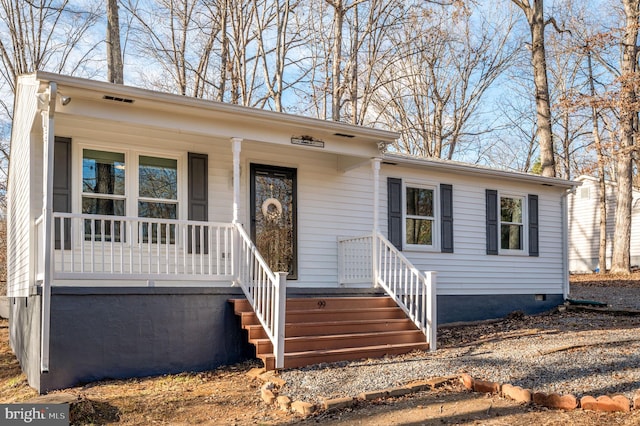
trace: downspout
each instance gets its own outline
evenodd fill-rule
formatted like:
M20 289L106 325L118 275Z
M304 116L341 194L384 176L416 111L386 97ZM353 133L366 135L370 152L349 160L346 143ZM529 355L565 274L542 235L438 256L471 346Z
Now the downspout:
M570 289L569 284L568 255L568 208L567 204L568 194L574 191L572 188L563 192L561 199L562 230L562 256L563 278L563 297L566 301L568 297Z
M50 82L48 90L48 108L46 112L42 110L43 128L44 157L43 172L44 181L43 214L43 224L44 264L41 305L42 309L41 316L41 373L49 373L50 349L50 319L51 297L51 284L53 276L53 264L52 259L55 248L52 236L53 222L53 176L55 131L54 120L57 86L56 82Z

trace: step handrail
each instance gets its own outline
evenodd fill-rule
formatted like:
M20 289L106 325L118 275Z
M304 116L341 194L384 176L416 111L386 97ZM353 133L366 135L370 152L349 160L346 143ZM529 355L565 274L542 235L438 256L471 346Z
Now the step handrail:
M253 242L240 223L235 224L239 242L235 264L236 268L236 282L242 289L248 301L273 345L276 370L284 367L285 313L286 309L286 272L273 272L268 265Z
M338 238L339 269L339 281L341 285L370 283L375 287L381 287L395 302L424 334L432 351L436 350L437 319L436 292L436 272L430 271L421 272L390 242L378 232L354 237Z
M375 232L373 236L372 249L374 285L382 288L396 303L425 335L429 344L430 351L435 351L437 347L437 311L436 288L436 272L432 271L421 272L388 240L380 232Z

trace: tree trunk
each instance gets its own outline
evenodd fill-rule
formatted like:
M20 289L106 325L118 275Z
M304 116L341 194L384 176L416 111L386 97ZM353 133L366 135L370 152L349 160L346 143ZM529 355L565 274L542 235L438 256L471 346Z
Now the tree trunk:
M630 245L632 198L632 155L637 115L635 103L636 99L635 89L633 85L632 78L637 71L638 12L640 0L623 0L625 16L625 31L622 43L622 64L620 100L620 117L621 129L620 148L617 154L618 187L611 273L630 273Z
M123 84L123 63L120 39L119 17L117 0L107 0L107 32L106 36L107 52L107 78L110 83Z
M342 92L341 85L341 78L342 34L342 30L345 12L343 7L342 0L336 0L335 2L331 3L334 9L334 40L332 64L332 121L340 121L341 115L341 96Z
M351 123L355 125L358 124L358 60L359 34L358 9L357 5L354 9L352 36L351 57L350 90L351 116Z
M228 22L228 15L229 11L228 6L228 0L223 0L220 5L220 29L221 33L220 71L219 86L216 100L222 103L225 99L226 84L228 77L229 51L229 42L227 30Z
M551 120L551 113L545 52L545 43L544 36L545 24L543 10L543 0L534 0L531 6L528 0L511 0L525 12L530 29L532 42L531 48L537 117L537 134L539 142L540 152L541 172L542 176L555 177L555 163L553 139Z
M598 177L599 197L599 208L600 216L599 227L598 272L602 274L606 272L607 266L606 250L607 242L606 226L607 216L606 193L605 170L604 157L600 138L598 118L598 114L596 106L592 104L592 122L594 143L596 148ZM587 51L588 70L588 74L590 90L590 95L594 100L595 96L595 89L593 77L593 69L592 64L591 51Z

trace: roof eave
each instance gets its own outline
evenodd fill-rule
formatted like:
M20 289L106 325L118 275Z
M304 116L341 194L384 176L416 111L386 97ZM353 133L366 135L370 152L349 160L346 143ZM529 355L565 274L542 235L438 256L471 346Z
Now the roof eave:
M581 185L581 182L572 181L558 178L547 177L519 172L495 169L474 165L452 162L439 161L423 158L412 158L401 155L388 153L383 156L384 161L427 167L444 171L454 172L473 175L480 175L489 177L534 183L549 186L571 189Z

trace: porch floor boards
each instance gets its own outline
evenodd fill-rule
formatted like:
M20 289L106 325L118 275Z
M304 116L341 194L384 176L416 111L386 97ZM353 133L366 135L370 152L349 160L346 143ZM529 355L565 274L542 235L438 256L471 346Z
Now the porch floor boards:
M416 349L427 350L429 346L424 335L394 302L390 297L338 297L334 298L287 298L285 333L285 349L284 368L295 368L325 362L345 361L366 358L373 358L406 353ZM240 317L242 327L248 331L248 339L256 348L256 356L262 360L267 370L275 370L275 361L272 345L251 307L246 299L231 299L235 314Z

